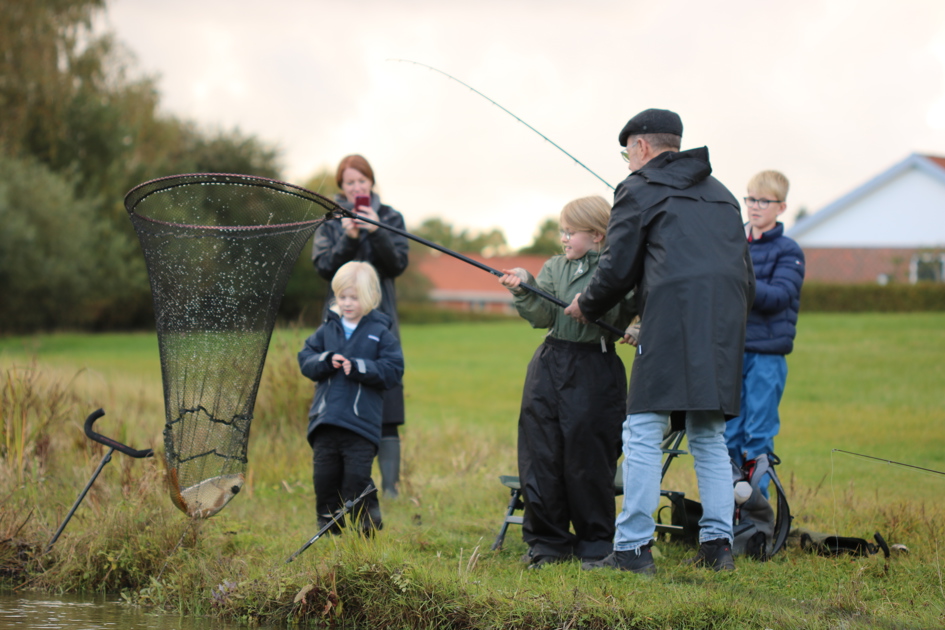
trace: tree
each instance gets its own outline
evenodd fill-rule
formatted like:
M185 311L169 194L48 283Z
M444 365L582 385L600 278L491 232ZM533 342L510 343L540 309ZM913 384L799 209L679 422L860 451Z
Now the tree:
M46 153L46 162L54 155L56 145L67 137L63 113L69 106L73 96L100 68L92 60L108 42L90 37L93 16L104 7L105 0L34 0L29 2L5 1L0 12L0 109L4 114L0 119L0 144L8 151L19 152L20 148L30 145Z
M0 331L10 333L66 326L85 326L96 320L101 303L95 289L106 280L103 271L95 263L94 252L100 244L102 226L95 216L96 208L87 200L75 199L73 184L32 158L19 159L0 154L0 256Z
M562 251L558 221L552 218L548 218L539 226L534 240L531 245L521 249L519 253L529 255L543 255L552 256L558 254Z
M490 255L505 253L508 249L505 237L501 230L495 228L489 231L480 232L475 234L465 229L457 233L453 225L439 218L432 218L425 221L413 232L419 236L447 248L458 252L475 253Z
M185 153L194 164L190 172L206 173L210 172L221 173L243 174L276 179L281 176L281 168L278 161L279 151L276 147L263 142L252 136L245 136L238 128L228 131L219 130L211 134L201 131L193 125L186 125L183 142Z
M28 201L22 187L6 194L7 213L12 213L18 237L40 245L34 251L4 250L0 256L0 279L17 282L17 291L30 296L37 305L62 304L58 296L39 297L43 290L71 296L65 278L72 272L71 286L85 286L97 303L92 319L80 307L58 309L62 324L101 327L124 327L145 324L151 316L151 298L143 258L123 204L124 194L136 185L163 176L189 172L238 172L279 179L278 149L238 130L209 132L158 111L159 95L154 78L129 78L130 57L111 35L96 36L92 29L93 19L105 8L106 0L3 0L0 15L0 157L9 156L3 167L44 189L36 189L36 201ZM35 267L44 256L64 256L71 266L53 268L51 259L43 264L51 276L22 274L20 265L25 255ZM84 247L80 258L73 256L72 245L60 239L64 225ZM25 224L19 214L35 212L40 202L46 204L34 221ZM36 318L37 326L55 326L55 321ZM93 242L84 242L90 229L95 235ZM48 197L51 190L61 196L54 200Z
M334 172L327 168L322 168L306 180L301 186L320 195L334 201L335 195L342 193L340 189L336 184Z

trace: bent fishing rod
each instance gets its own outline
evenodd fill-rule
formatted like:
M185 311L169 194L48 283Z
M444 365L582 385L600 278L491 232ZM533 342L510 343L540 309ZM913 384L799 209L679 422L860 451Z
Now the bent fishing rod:
M404 59L387 59L390 61L407 63L423 67L438 73L462 85L496 106L548 142L602 182L610 189L614 190L613 186L575 157L556 143L503 106L497 102L471 86L457 78L445 72L426 64Z
M338 206L333 216L341 216L380 227L388 230L460 260L485 271L497 277L503 277L504 273L483 263L438 244L395 227L365 217L345 208ZM528 291L563 308L567 308L570 304L557 297L527 283L523 282L518 286ZM592 323L622 338L626 335L626 331L620 329L606 322L599 320L593 320Z

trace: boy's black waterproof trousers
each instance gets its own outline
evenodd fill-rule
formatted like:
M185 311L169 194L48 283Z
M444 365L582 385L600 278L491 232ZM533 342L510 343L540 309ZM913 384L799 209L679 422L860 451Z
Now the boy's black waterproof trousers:
M545 556L565 557L573 555L585 559L599 559L611 553L615 528L615 472L621 449L621 430L625 419L627 384L625 368L613 345L575 343L548 337L535 353L528 367L520 412L518 444L519 475L526 507L522 535L533 559Z

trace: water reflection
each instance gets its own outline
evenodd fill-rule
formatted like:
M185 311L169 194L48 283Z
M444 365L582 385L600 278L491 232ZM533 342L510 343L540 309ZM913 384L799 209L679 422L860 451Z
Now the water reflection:
M99 630L106 629L129 630L237 630L243 626L228 624L209 619L153 614L122 604L118 599L101 596L50 595L41 593L0 591L0 630L39 630L46 629L69 630Z

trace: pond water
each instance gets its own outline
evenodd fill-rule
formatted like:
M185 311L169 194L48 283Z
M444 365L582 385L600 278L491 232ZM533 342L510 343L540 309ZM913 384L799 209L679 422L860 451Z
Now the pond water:
M152 614L124 604L119 599L100 596L51 595L41 593L0 591L0 630L41 630L46 629L69 630L99 630L104 629L127 630L237 630L244 627L208 619L160 614Z

